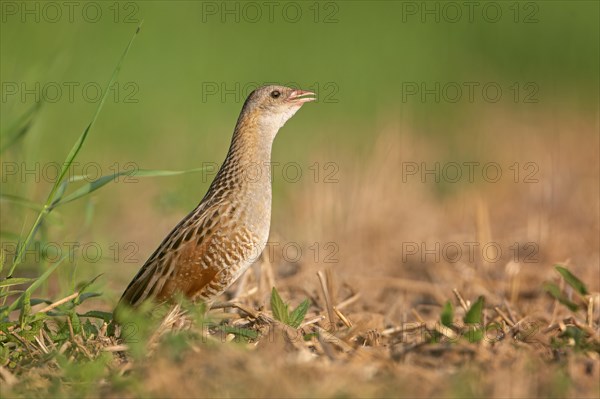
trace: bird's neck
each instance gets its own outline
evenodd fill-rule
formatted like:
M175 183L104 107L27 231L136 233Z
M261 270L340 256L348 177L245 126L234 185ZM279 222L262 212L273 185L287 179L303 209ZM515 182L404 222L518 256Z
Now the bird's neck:
M231 144L225 160L206 194L214 199L244 196L247 207L255 202L270 205L271 199L271 153L272 143L277 131L270 131L268 126L263 126L254 119L245 120L241 117L234 132Z
M278 130L268 126L262 126L258 123L252 123L250 124L244 124L236 126L229 151L227 155L226 162L230 162L242 167L246 166L255 167L255 165L266 166L263 164L269 164L271 159L271 153L273 140Z

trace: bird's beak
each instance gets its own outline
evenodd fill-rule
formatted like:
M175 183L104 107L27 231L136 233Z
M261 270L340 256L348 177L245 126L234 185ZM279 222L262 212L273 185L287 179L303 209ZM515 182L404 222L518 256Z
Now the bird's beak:
M298 90L294 90L290 95L288 98L288 101L302 104L306 102L315 101L316 97L315 93L308 91Z

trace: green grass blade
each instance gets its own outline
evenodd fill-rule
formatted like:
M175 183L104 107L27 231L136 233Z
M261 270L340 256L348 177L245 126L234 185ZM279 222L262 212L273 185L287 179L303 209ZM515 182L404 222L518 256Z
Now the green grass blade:
M57 180L55 183L50 195L50 199L53 199L55 191L63 180L76 156L78 155L86 139L89 132L95 123L102 109L110 91L110 87L114 84L121 69L122 64L128 53L132 45L135 38L139 32L141 27L141 22L121 56L104 91L100 101L91 121L73 146L62 166L61 171Z
M29 286L21 296L10 305L8 307L3 313L4 313L0 319L7 317L9 314L20 306L25 296L29 295L41 286L41 285L56 269L67 257L67 255L51 266L39 277Z
M143 169L135 171L131 176L134 177L161 177L172 176L190 173L194 173L202 171L207 169L203 167L201 168L196 168L185 170L180 171L164 170L147 170Z
M15 290L11 291L8 291L0 292L0 298L6 297L12 295L14 295L25 292L23 291L25 290Z
M0 287L5 287L23 284L31 281L34 279L28 278L12 278L8 279L5 279L1 281L0 282Z
M117 173L112 175L106 175L99 178L98 179L84 185L70 194L66 196L58 202L55 206L57 206L65 204L80 198L98 189L112 181L124 173Z
M124 171L110 175L106 175L99 178L82 186L65 197L56 203L56 206L62 205L80 198L87 195L113 181L116 182L119 177L125 175L132 177L155 177L181 175L182 174L197 172L204 170L206 168L197 168L193 169L180 171L160 170L148 170ZM81 180L86 176L75 176L70 181Z
M67 156L65 161L62 166L59 176L55 182L42 209L39 213L34 223L16 254L15 259L9 271L8 276L12 276L12 274L16 268L22 261L23 256L38 229L45 217L52 209L52 205L56 203L55 196L59 190L63 190L63 181L72 163L82 147L90 130L96 121L101 110L102 109L111 87L115 81L121 68L123 62L130 49L135 38L139 32L141 27L141 22L121 56L114 71L113 72L93 117L91 121L76 142Z
M131 177L165 177L178 175L190 173L200 172L207 169L204 167L200 168L196 168L185 170L161 170L143 169L123 171L119 173L111 175L116 178L123 175L127 175ZM69 180L70 183L77 182L89 179L91 177L88 175L73 175Z

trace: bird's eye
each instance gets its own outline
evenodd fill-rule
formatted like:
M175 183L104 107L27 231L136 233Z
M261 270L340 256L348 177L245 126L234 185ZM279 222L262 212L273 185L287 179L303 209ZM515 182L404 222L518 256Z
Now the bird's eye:
M272 98L277 98L281 95L280 91L276 90L275 90L270 93L270 94Z

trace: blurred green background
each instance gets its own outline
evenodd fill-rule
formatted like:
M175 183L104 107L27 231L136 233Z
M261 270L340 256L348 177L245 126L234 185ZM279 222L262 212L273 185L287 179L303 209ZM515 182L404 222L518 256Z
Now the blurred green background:
M295 160L306 166L319 153L323 160L343 147L355 152L358 163L362 152L369 148L386 118L417 126L419 132L455 147L468 146L468 140L455 139L472 127L482 109L507 110L518 118L541 109L564 110L597 115L599 75L599 3L594 1L480 2L467 6L462 2L347 1L343 2L202 2L186 1L108 2L76 2L71 10L61 2L3 2L1 31L2 133L44 93L54 100L45 102L23 142L3 154L3 162L61 162L97 107L95 87L105 87L122 51L141 20L144 24L78 161L100 163L103 174L114 172L115 162L121 170L130 161L142 168L183 170L202 166L203 162L222 162L236 119L249 88L265 82L292 83L319 92L319 102L307 105L289 122L276 141L273 161ZM192 174L178 177L142 180L139 184L119 187L108 186L97 193L98 215L94 234L106 237L120 228L118 217L125 202L130 213L142 203L151 202L159 212L180 214L194 207L210 182ZM25 184L13 178L3 181L3 190L42 202L51 183ZM32 215L14 217L3 204L2 230L19 231L31 222ZM429 95L407 93L424 82L430 88L440 83L440 101ZM481 88L486 84L503 89L498 101L485 98ZM473 100L469 100L465 82L476 82ZM81 222L81 204L74 205L73 220ZM275 180L276 195L289 188ZM148 187L158 186L157 194L147 198ZM456 102L455 86L462 88L462 95ZM71 219L65 218L66 232Z
M433 88L434 82L497 82L504 91L498 105L517 108L562 106L597 110L599 42L598 3L590 1L504 2L477 3L472 16L462 2L275 2L269 7L260 2L182 2L151 1L134 3L77 2L70 17L68 7L54 2L3 2L1 82L19 85L17 94L8 94L3 86L2 129L34 102L34 95L23 95L22 85L31 90L37 82L54 95L49 83L58 83L64 90L57 102L46 104L27 140L27 159L60 159L91 116L97 104L84 100L83 85L91 82L104 87L122 50L135 29L137 21L144 20L143 29L125 63L112 99L104 110L86 152L92 158L121 156L162 168L189 168L199 159L219 159L230 138L231 130L246 93L237 89L264 82L294 83L320 91L322 102L301 113L278 140L277 149L293 147L300 154L316 145L350 138L345 127L352 126L351 136L362 144L370 142L369 131L381 113L391 112L411 114L423 129L434 134L449 135L472 119L473 104L466 100L466 90L458 103L436 102L431 95L422 102L418 95L402 98L403 84L425 82ZM538 104L528 105L521 100L530 90L522 87L529 82L536 83ZM71 103L64 81L79 83ZM515 103L511 86L520 82L521 101ZM156 144L166 142L167 137L173 145L156 152ZM474 104L485 102L476 88ZM96 90L92 87L87 95L94 99ZM223 89L234 90L236 94L226 94ZM217 86L217 94L207 92Z

